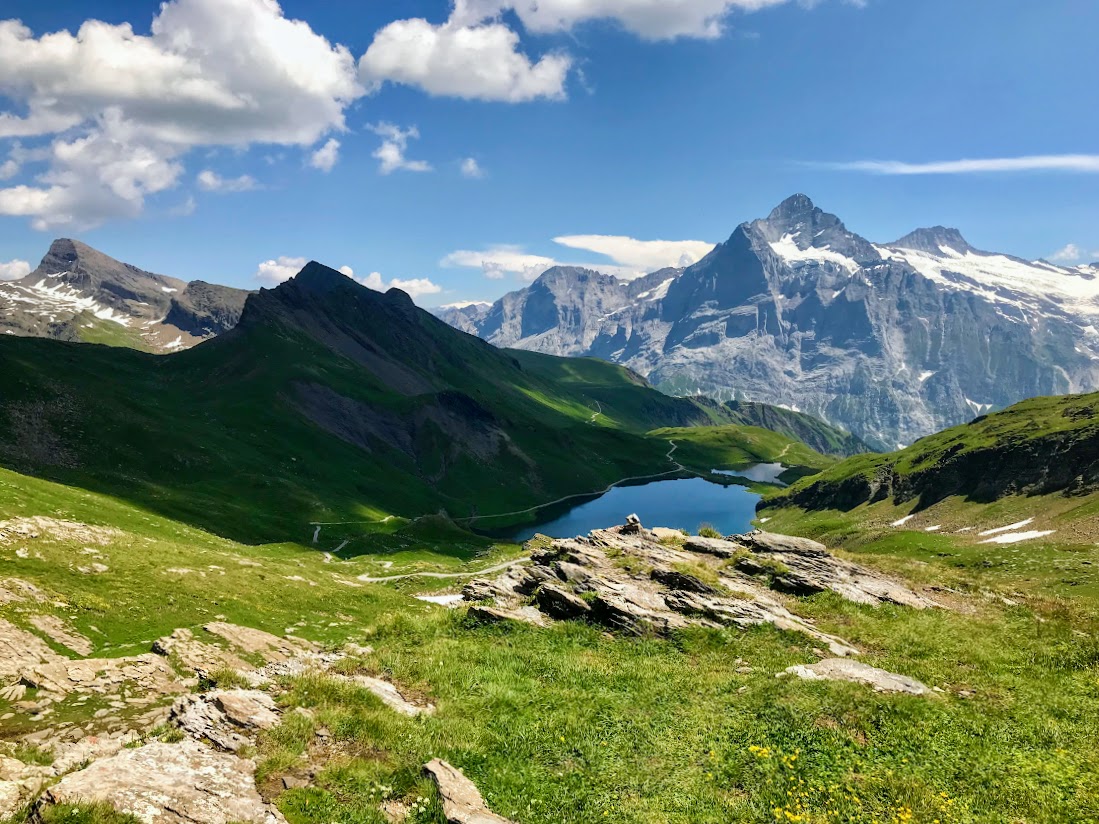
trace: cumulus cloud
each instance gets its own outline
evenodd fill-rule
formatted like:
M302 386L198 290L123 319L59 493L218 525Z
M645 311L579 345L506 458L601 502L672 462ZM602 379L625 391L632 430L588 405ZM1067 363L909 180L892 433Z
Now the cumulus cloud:
M1099 155L1067 154L1063 155L1046 155L1005 158L968 159L922 163L913 163L891 160L866 160L843 163L818 164L836 170L856 171L884 175L938 175L992 173L1051 172L1099 173Z
M668 267L685 267L693 264L713 250L715 243L691 240L676 241L654 240L646 241L624 236L600 235L574 235L557 237L553 242L570 248L589 251L606 256L619 265L633 270L638 274L644 274Z
M414 125L405 130L392 124L383 122L370 126L370 129L383 138L381 146L371 155L379 161L379 172L385 176L399 170L414 172L429 172L433 168L425 161L408 159L406 155L409 139L419 139L420 135L418 130Z
M1070 243L1049 256L1049 260L1053 262L1074 263L1080 261L1084 256L1082 249L1076 244Z
M31 272L32 268L29 262L23 260L15 259L7 262L0 261L0 281L11 281L21 279Z
M21 169L21 164L13 158L10 158L2 164L0 164L0 180L8 180L17 175Z
M548 269L558 266L572 266L590 269L614 276L623 280L630 280L666 267L684 267L695 263L711 251L715 244L702 241L645 241L623 236L597 235L558 236L554 242L573 249L593 252L610 258L612 263L564 262L554 258L527 253L520 245L496 245L482 251L458 250L447 255L440 262L440 266L481 269L486 277L497 280L513 275L526 282L535 280Z
M204 170L198 174L196 180L200 189L210 192L222 192L227 193L249 191L255 189L258 185L255 179L248 175L243 175L235 178L225 179L212 170Z
M259 264L255 277L260 281L271 286L275 286L286 281L295 276L304 268L308 261L303 257L295 257L281 256L277 258L265 261Z
M358 65L363 84L376 88L387 81L418 87L433 95L485 100L516 102L541 98L558 99L565 97L565 83L572 61L567 55L549 54L534 62L519 50L519 35L501 23L472 20L467 24L456 23L453 18L438 26L420 18L395 21L379 31Z
M481 269L486 277L495 280L502 279L511 273L526 281L532 281L548 269L560 264L552 258L528 254L519 246L499 245L483 251L465 250L458 250L447 255L439 264L446 268L468 268Z
M463 176L470 179L480 179L484 177L486 173L475 158L469 157L462 161L460 169Z
M321 147L312 154L309 162L312 167L326 173L330 172L338 162L341 143L337 138L331 138Z
M632 33L649 40L665 40L685 37L713 39L722 34L725 20L733 10L755 11L766 7L785 4L790 0L588 0L582 3L575 0L457 0L454 17L457 23L494 17L506 10L513 10L528 31L539 33L567 31L584 22L601 19L614 21Z
M0 111L0 137L53 135L46 170L31 184L0 190L0 214L30 216L38 229L64 225L87 227L113 217L139 215L146 197L176 185L183 168L179 159L195 146L246 146L259 143L311 146L333 130L343 130L345 107L364 94L351 52L313 32L307 23L286 18L275 0L171 0L162 4L148 35L137 35L129 24L114 25L89 19L75 34L63 31L37 37L17 20L0 21L0 93L24 107L25 116Z
M575 61L567 52L551 52L534 59L523 52L519 34L506 24L507 15L514 15L526 31L536 34L563 33L592 20L609 20L643 39L656 41L683 38L717 39L724 32L726 20L734 10L751 11L788 3L794 0L455 0L448 20L437 25L419 17L394 21L379 31L358 64L362 83L374 90L386 82L415 86L430 94L475 99L515 102L540 99L561 100L567 96L566 84ZM802 5L813 6L817 0L800 0ZM853 5L862 5L864 0L846 0Z
M426 278L404 279L395 278L385 282L381 273L374 271L363 277L356 276L351 267L343 266L339 271L366 287L375 291L384 292L394 288L402 290L415 300L422 296L441 293L442 287Z
M404 279L396 278L385 281L380 273L372 272L365 276L357 276L351 266L343 265L337 270L341 273L370 289L383 292L391 288L396 288L406 292L414 299L427 295L440 293L443 288L426 278ZM276 286L296 276L308 262L305 257L294 257L282 256L275 259L265 261L259 264L255 277L265 284Z

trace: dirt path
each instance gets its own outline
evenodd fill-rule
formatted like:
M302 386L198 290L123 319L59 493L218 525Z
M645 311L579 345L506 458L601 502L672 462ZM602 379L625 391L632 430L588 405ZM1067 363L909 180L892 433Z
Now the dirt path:
M358 581L366 583L385 583L403 580L415 577L421 577L435 579L456 579L482 576L504 571L514 566L530 561L529 555L480 570L454 573L416 572L383 577L370 577L365 575L357 577Z
M617 486L630 482L641 481L653 481L668 477L688 470L672 457L678 447L674 441L669 441L671 447L665 457L674 463L675 468L666 472L654 475L644 476L636 476L622 479L610 484L602 490L594 492L572 494L553 501L541 504L519 511L489 515L480 515L454 520L459 523L473 524L474 522L528 514L575 499L589 498L604 495Z

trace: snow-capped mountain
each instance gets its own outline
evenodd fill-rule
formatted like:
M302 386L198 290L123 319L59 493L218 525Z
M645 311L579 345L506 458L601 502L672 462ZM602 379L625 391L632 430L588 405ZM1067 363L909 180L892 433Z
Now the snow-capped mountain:
M628 365L667 391L765 402L813 414L889 449L1031 396L1099 389L1099 266L1066 267L975 250L956 229L922 228L893 243L874 244L849 231L836 216L823 212L802 194L781 203L766 219L744 224L700 262L684 270L667 270L630 283L586 270L553 268L531 285L464 319L464 327L497 345L565 355L592 355Z
M114 259L76 240L56 239L36 270L21 280L0 284L0 334L112 343L167 353L186 348L234 327L239 320L248 292L198 281L189 283L144 271Z

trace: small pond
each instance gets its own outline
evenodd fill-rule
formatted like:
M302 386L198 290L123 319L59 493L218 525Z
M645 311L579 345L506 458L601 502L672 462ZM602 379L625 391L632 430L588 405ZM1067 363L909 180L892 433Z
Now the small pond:
M558 507L545 511L546 519L536 525L526 525L503 537L518 542L525 541L539 533L556 538L567 538L625 523L628 514L637 514L646 527L658 526L696 531L700 524L709 523L724 534L736 534L749 531L760 496L744 486L715 484L699 478L658 481L640 485L626 485L615 487L602 496L565 508ZM731 473L757 481L748 474L752 470Z

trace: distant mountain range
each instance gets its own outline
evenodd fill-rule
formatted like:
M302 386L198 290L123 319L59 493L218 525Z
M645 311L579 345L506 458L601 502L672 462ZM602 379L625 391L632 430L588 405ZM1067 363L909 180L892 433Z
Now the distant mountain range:
M116 260L74 239L56 239L37 269L21 280L0 283L0 334L112 344L154 352L169 352L185 349L234 327L240 319L248 291L196 281L190 283L145 271Z
M667 393L763 402L809 413L852 432L877 447L891 449L1028 397L1089 391L1099 387L1099 265L1069 267L976 250L956 230L940 227L918 230L892 243L875 244L849 231L838 218L819 209L803 194L785 200L765 219L744 224L700 262L684 270L668 269L629 283L592 271L570 267L551 268L530 286L492 303L440 310L441 318L496 345L563 355L593 356L630 366Z

